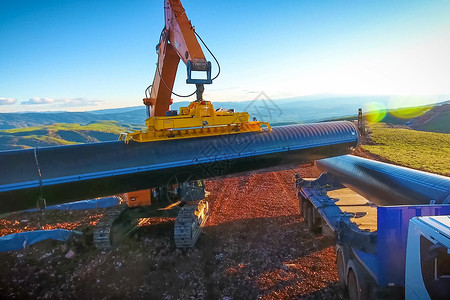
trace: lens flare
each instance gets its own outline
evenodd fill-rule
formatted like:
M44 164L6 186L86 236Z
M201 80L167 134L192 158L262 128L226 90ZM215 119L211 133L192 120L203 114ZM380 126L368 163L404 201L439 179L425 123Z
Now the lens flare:
M366 103L364 107L364 111L366 112L366 120L370 123L376 123L382 121L385 117L387 113L387 109L385 105L383 103L379 102L368 102L370 103Z

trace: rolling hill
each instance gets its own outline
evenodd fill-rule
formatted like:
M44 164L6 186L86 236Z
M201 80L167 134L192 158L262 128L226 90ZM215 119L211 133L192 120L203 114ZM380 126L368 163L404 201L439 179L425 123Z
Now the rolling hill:
M120 133L134 129L132 125L122 125L115 121L103 121L99 122L95 122L85 125L56 123L56 124L33 127L19 128L0 131L0 150L23 149L21 148L39 147L74 144L81 143L89 143L103 141L117 140Z
M79 124L86 125L94 122L109 121L114 121L123 124L143 125L146 118L146 112L144 107L123 112L113 113L115 112L106 113L80 112L40 112L18 113L0 113L0 130L51 125L56 123Z
M124 108L100 110L87 112L41 112L19 113L0 113L0 150L16 149L33 147L37 147L116 140L121 132L142 128L146 118L146 112L145 107L128 107ZM354 120L359 107L369 100L382 100L383 97L328 98L298 100L294 98L273 101L267 98L263 98L251 101L235 102L220 102L214 103L215 107L233 108L237 111L248 111L251 116L263 121L268 121L274 126L338 119ZM366 119L374 119L382 114L382 118L377 121L397 125L407 126L416 130L450 133L449 118L450 120L450 100L439 104L391 110L382 112L374 111L366 113ZM172 109L178 109L182 106L187 106L189 102L177 102L172 105ZM350 117L341 118L346 115Z
M254 100L235 102L213 102L216 109L221 107L226 108L233 108L237 111L247 111L253 119L255 116L258 120L284 124L295 123L315 122L348 116L355 116L359 108L370 102L389 103L390 96L372 96L350 97L324 96L302 97L272 100L263 94ZM116 121L122 124L129 124L138 126L142 126L147 117L146 110L144 106L109 109L84 112L37 112L15 113L0 113L0 130L27 127L48 125L58 123L80 124L85 125L92 122L107 121ZM186 106L190 103L185 101L183 102L175 102L170 109L177 110L182 106ZM404 123L406 119L402 119L398 121ZM383 122L390 122L388 119Z
M415 130L442 133L450 133L450 101L445 102L432 105L402 108L383 111L371 111L364 114L365 119L370 123L377 123L379 122L387 124L404 126ZM334 120L356 120L356 115L345 117L331 119Z
M422 115L412 119L409 126L414 129L423 131L427 131L443 133L450 133L450 102L442 105L433 107Z

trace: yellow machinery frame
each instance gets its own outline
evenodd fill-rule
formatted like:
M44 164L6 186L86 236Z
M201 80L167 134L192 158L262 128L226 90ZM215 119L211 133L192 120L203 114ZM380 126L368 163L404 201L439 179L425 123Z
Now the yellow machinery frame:
M272 131L268 122L253 121L249 121L249 114L246 112L233 112L228 110L224 111L216 111L210 101L196 101L190 103L189 107L181 107L179 114L175 116L153 117L148 118L145 122L147 129L143 131L133 131L120 134L119 139L127 143L131 140L138 142L160 141L161 140L190 138L199 137L241 133L246 132L254 132L263 131L262 125L266 126L268 131Z

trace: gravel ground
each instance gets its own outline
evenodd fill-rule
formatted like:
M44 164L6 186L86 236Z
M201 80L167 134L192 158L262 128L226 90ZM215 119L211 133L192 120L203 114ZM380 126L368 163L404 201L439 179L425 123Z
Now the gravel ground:
M299 214L298 201L295 194L293 176L296 171L303 177L314 177L319 175L318 170L311 166L293 170L263 173L224 179L206 181L206 188L210 193L211 215L195 248L186 251L176 250L172 238L174 218L152 218L129 239L110 251L104 252L95 249L90 241L93 227L101 216L105 213L105 209L66 212L54 211L13 214L0 219L0 235L29 230L59 228L82 230L83 235L74 237L67 242L45 241L31 246L23 250L0 253L0 298L11 299L23 298L44 299L112 299L116 298L187 299L346 299L345 293L338 283L333 240L309 232L303 219Z

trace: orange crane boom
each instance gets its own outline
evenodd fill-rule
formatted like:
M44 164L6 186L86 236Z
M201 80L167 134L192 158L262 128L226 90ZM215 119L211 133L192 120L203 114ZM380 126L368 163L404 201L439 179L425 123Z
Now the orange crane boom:
M187 84L196 84L197 100L202 100L203 84L208 84L212 83L211 76L211 63L207 61L195 35L195 28L188 19L184 8L179 0L165 0L164 8L165 12L165 27L161 33L160 40L156 48L158 55L158 62L155 75L150 94L150 98L144 98L144 103L148 108L149 117L160 116L165 116L171 104L171 96L178 66L180 59L187 65ZM206 79L192 79L192 71L202 71L206 72Z

